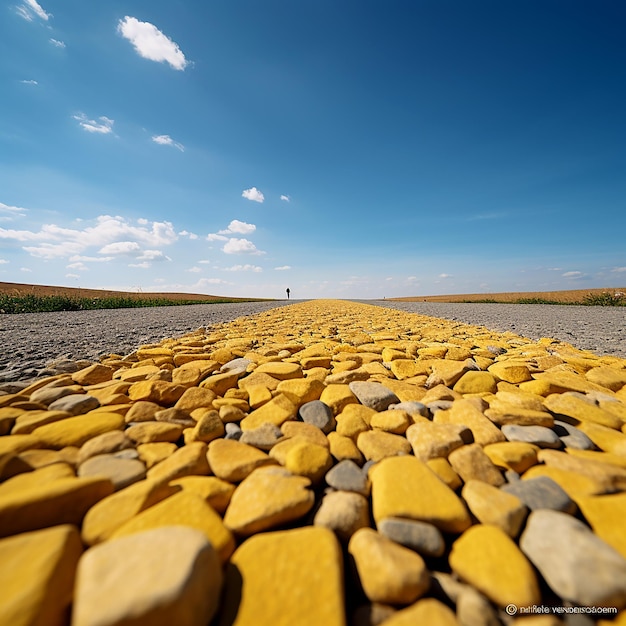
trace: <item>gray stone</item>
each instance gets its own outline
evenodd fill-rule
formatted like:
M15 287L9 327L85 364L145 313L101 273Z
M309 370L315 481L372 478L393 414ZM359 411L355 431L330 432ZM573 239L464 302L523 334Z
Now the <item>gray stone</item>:
M59 399L50 404L48 408L50 410L56 410L65 411L74 416L81 415L99 407L100 403L98 399L92 396L84 394L73 394Z
M240 441L265 451L269 451L275 444L283 438L283 434L279 427L270 423L266 423L256 428L249 430L243 432L239 438Z
M553 480L546 476L538 476L540 477L530 479L511 482L502 486L501 489L519 498L532 512L541 509L550 509L567 513L573 514L577 509L576 505L562 488Z
M195 626L209 624L218 607L223 577L218 555L203 533L193 528L184 526L165 526L108 541L93 547L84 553L78 564L72 619L72 626L111 626L121 624L149 624L153 626Z
M110 479L116 490L121 489L146 477L146 466L140 460L136 459L121 458L112 454L101 454L88 459L78 467L77 475L80 477L104 477Z
M544 448L560 448L563 444L557 434L551 429L543 426L535 425L526 426L511 424L506 424L501 427L502 432L509 441L526 442Z
M361 528L370 527L369 502L367 498L357 493L345 491L335 491L325 495L314 518L314 525L328 528L334 532L341 541L348 542L353 534Z
M166 422L180 425L184 428L194 428L196 425L196 420L193 419L187 411L176 407L172 407L157 411L154 415L154 420L162 422Z
M352 460L347 459L340 462L327 472L325 476L326 483L335 489L345 491L356 492L368 498L371 488L370 482L365 472Z
M398 410L403 410L411 415L415 415L415 414L427 417L429 416L429 408L424 404L420 402L416 401L405 401L397 404L393 404L388 407L389 409Z
M126 449L134 448L135 443L127 437L123 431L114 430L97 436L90 439L82 445L79 451L77 461L79 465L86 461L90 457L102 454L107 454L120 451Z
M430 402L427 406L429 411L433 414L437 411L442 410L448 410L452 408L453 402L452 400L435 400L437 401Z
M390 390L380 383L365 381L355 381L348 384L351 391L357 398L361 404L380 412L386 410L392 404L396 404L400 402L399 398Z
M559 438L563 444L567 448L586 450L595 450L595 445L589 437L583 432L579 430L574 426L566 422L558 420L554 420L554 425L552 429Z
M438 528L431 524L421 521L398 518L387 518L380 521L377 528L380 533L390 539L427 557L437 557L442 555L445 549L445 543L442 535Z
M219 371L223 373L230 372L244 373L252 362L251 360L243 357L232 359L232 360L222 365Z
M239 440L242 436L243 432L239 425L233 422L227 422L225 425L225 439Z
M314 425L326 434L332 431L336 426L336 422L331 409L323 402L319 400L315 400L306 403L301 406L298 413L300 418L305 422Z
M30 396L30 402L39 403L48 406L54 402L64 397L77 394L84 395L81 388L75 385L71 385L69 386L47 386L33 392Z
M594 534L589 527L577 519L561 512L542 510L531 513L520 541L520 548L539 571L552 590L564 600L583 606L610 606L620 608L626 606L626 560L620 554Z

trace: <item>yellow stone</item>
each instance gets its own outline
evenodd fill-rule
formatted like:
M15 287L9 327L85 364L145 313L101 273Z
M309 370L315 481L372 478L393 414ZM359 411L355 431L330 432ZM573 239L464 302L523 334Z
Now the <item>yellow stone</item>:
M121 526L146 509L180 491L181 487L160 483L150 480L142 480L103 498L88 510L83 520L81 536L85 544L94 545L108 539Z
M343 562L341 548L332 531L317 527L308 527L298 529L266 533L254 536L243 543L232 556L230 566L226 571L226 586L221 622L221 626L257 626L264 624L275 626L345 626Z
M333 462L328 448L310 442L306 440L300 440L287 452L285 460L285 468L294 474L307 477L315 485L320 483L326 473L332 466Z
M517 497L494 486L478 480L469 480L463 487L461 494L467 505L475 517L483 524L491 524L500 528L508 535L514 538L518 535L527 516L529 510Z
M379 461L387 457L395 456L399 454L411 454L411 445L406 438L379 430L373 430L360 433L357 438L356 443L358 448L367 460Z
M429 368L429 364L419 360L402 358L400 359L396 359L390 362L389 367L391 371L398 380L405 380L420 375L428 373Z
M362 587L368 599L372 602L406 605L412 603L424 594L430 585L430 577L423 558L415 552L392 541L370 528L360 528L351 537L348 546L348 551L354 559Z
M406 438L410 442L416 457L423 461L439 457L447 458L450 453L457 448L463 446L465 442L461 436L466 427L458 424L448 424L434 423L425 419L423 422L418 422L410 426L406 432Z
M116 538L159 527L177 525L190 526L203 532L215 549L223 563L229 558L235 547L234 539L231 533L224 525L221 518L215 511L202 497L188 491L182 490L144 510L115 530L110 538Z
M624 533L624 521L626 517L626 492L616 494L578 497L576 501L582 513L597 536L617 550L626 559L626 533Z
M359 418L369 427L371 420L378 412L373 409L361 404L348 404L337 417L351 417L355 416Z
M460 626L453 611L444 604L434 598L425 598L420 600L408 607L400 610L384 621L384 626L414 626L418 625L443 626Z
M210 390L217 396L224 396L227 390L237 387L237 383L239 379L240 375L238 372L228 372L224 373L217 373L209 376L200 383L200 388Z
M427 466L451 489L454 491L458 489L463 483L461 479L451 466L447 459L439 457L440 458L433 458L426 461Z
M464 394L496 393L497 389L496 380L490 372L484 371L477 371L471 370L467 372L454 384L453 389L459 393Z
M362 465L364 461L363 455L357 447L353 439L339 434L335 432L330 432L327 437L329 442L331 455L338 461L347 460L351 460L360 465Z
M294 475L283 467L262 467L252 472L236 489L224 516L225 526L240 536L249 536L301 518L313 507L315 499L313 492L308 487L312 484L308 478Z
M208 443L225 435L225 428L217 410L204 408L202 409L197 409L192 412L191 417L196 420L195 428L185 429L184 432L185 445L197 441Z
M521 478L523 480L535 478L541 476L546 476L550 478L560 486L567 494L571 498L576 501L581 496L595 495L605 493L609 490L613 490L604 481L573 471L571 471L543 464L533 466L525 472Z
M195 410L201 408L211 408L213 400L218 396L210 389L198 387L192 387L185 390L174 406L179 409L186 411L190 413Z
M253 409L257 409L272 399L272 392L267 386L260 384L248 385L244 389L248 392L248 404Z
M348 437L354 440L363 432L369 430L369 426L359 414L347 411L347 409L336 416L336 432L340 435ZM356 407L363 405L347 405Z
M72 601L76 568L83 549L79 533L74 525L59 525L48 529L25 533L0 540L0 623L9 626L27 626L49 624L53 625L66 623L70 605Z
M626 469L626 456L595 450L583 450L571 448L567 448L567 452L569 455L578 457L589 460L616 466Z
M513 424L523 426L537 425L551 428L554 424L554 418L552 414L546 411L530 409L514 405L505 405L503 402L491 402L490 408L485 411L485 416L489 418L492 422L500 426L508 424Z
M11 453L17 454L27 450L41 448L45 445L39 438L31 434L17 434L15 435L9 435L0 437L0 455Z
M21 415L15 420L15 424L11 431L12 435L30 434L38 427L65 419L71 416L67 411L59 411L55 410L51 411L45 410L40 411L28 411Z
M605 366L601 366L588 370L585 374L585 378L593 383L598 384L611 390L612 391L618 391L626 385L626 369L621 369Z
M207 475L211 472L207 458L207 444L203 442L197 441L186 445L176 450L171 456L157 464L148 470L147 477L157 482L168 482L184 476L195 475Z
M590 381L586 377L570 371L556 370L553 369L542 373L533 374L533 378L544 385L548 384L551 390L550 393L555 393L560 394L566 391L575 391L585 393L592 391L598 391L606 393L612 393L607 388L603 386ZM521 383L528 386L531 383Z
M160 380L147 380L134 383L128 390L128 395L131 400L136 401L146 401L153 402L165 407L174 405L180 398L186 390L186 387L169 382Z
M243 480L254 470L262 466L275 464L275 460L264 452L250 445L238 441L227 439L216 439L208 445L208 459L210 467L214 474L220 478L229 482L239 482Z
M462 500L424 463L412 455L385 458L370 470L372 489L373 517L377 523L387 517L403 517L431 523L444 532L458 533L466 529L472 523Z
M276 362L270 362L259 365L254 372L259 373L265 373L272 377L282 381L285 380L303 377L302 369L298 363L292 363L281 361Z
M33 436L40 440L47 447L54 449L59 449L69 446L82 446L85 442L94 437L113 430L122 430L125 425L125 417L115 413L97 412L71 417L36 428L33 432Z
M133 403L131 407L125 415L125 419L126 423L132 423L150 421L155 420L155 414L159 411L163 410L163 407L153 402L143 401L138 401Z
M119 370L115 373L114 377L122 381L132 383L146 380L149 376L158 372L160 368L155 365L145 365L138 367L132 367L128 369Z
M241 430L252 430L266 423L274 424L279 427L286 421L296 417L298 408L286 395L278 393L273 399L252 412L240 422Z
M475 442L483 446L494 443L507 440L500 429L496 426L469 400L459 400L454 402L451 409L446 411L437 411L433 419L433 423L440 423L457 424L468 427L472 432Z
M474 479L486 482L497 487L501 486L505 481L502 473L485 453L479 444L473 443L455 449L448 455L448 461L456 472L465 482Z
M183 432L183 427L177 424L165 422L143 422L133 425L126 429L125 433L128 438L138 443L175 442L180 438Z
M380 430L394 434L401 435L405 434L406 430L413 423L409 415L406 411L393 409L379 412L372 416L370 423L371 428Z
M114 372L114 368L98 363L96 363L71 374L71 379L76 383L83 386L92 385L111 380Z
M357 404L358 400L352 392L347 384L331 384L326 386L319 399L331 408L334 416L336 416L343 411L348 404Z
M488 370L497 380L517 384L532 380L531 374L528 366L524 363L511 360L505 361L498 361L489 366Z
M59 462L44 466L31 472L24 472L12 477L0 484L0 497L10 493L19 493L21 491L51 483L59 479L76 477L74 468L65 462Z
M226 510L233 494L235 490L235 486L228 482L214 476L185 476L172 481L170 485L180 487L185 490L195 493L205 499L218 513L223 514Z
M626 458L626 435L618 430L597 424L593 422L587 422L583 421L578 425L578 429L586 434L593 442L597 447L606 452Z
M285 395L295 406L299 407L308 402L313 401L318 399L326 386L319 380L306 378L294 378L296 379L285 380L281 381L277 387L277 391Z
M468 370L468 365L462 361L464 360L442 359L432 361L432 373L434 378L447 387L453 386Z
M544 400L545 407L555 414L560 414L568 416L580 422L591 422L615 429L620 429L623 422L619 417L597 406L586 401L579 397L566 394L551 394Z
M495 525L481 524L469 528L454 542L449 558L449 563L454 573L480 591L500 608L514 603L518 608L540 603L541 597L536 576L532 566L511 538L501 529Z
M484 448L484 452L494 464L505 469L510 469L520 474L524 473L528 469L537 463L537 458L538 446L524 442L507 441L486 445Z
M15 492L0 495L0 533L2 537L61 524L73 524L79 526L87 511L99 501L113 492L114 487L109 479L95 478L61 478L50 483L45 483Z

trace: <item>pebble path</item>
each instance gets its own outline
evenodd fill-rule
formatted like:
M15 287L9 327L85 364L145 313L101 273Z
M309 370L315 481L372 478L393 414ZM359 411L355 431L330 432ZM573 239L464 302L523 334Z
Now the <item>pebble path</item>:
M74 371L0 384L0 624L259 626L547 625L626 624L626 359L587 352L555 339L534 340L463 323L346 301L311 301L274 309L141 346L129 354L109 354Z

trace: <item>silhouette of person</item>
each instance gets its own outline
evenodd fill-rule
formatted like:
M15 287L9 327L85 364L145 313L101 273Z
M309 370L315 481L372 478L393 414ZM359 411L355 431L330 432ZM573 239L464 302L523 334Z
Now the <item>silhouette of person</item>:
M290 296L290 290L288 287L286 290L287 297L289 300Z

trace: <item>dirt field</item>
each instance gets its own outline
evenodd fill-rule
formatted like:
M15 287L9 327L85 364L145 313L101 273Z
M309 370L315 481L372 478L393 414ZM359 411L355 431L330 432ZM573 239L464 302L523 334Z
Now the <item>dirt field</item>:
M243 300L243 299L203 294L177 293L133 292L114 291L101 289L71 288L69 287L47 286L4 282L0 282L0 294L6 294L12 296L34 295L39 296L61 296L77 298L113 298L118 297L144 299L151 299L164 298L170 300L200 300L208 302L227 299L232 301Z
M579 290L556 291L540 292L509 292L485 294L465 294L430 296L419 296L395 298L388 298L393 301L416 302L420 301L433 302L445 302L447 303L481 301L490 300L500 302L515 302L521 299L531 299L538 298L549 301L553 301L563 303L582 302L585 297L591 294L596 295L600 295L606 293L614 294L619 293L626 293L626 287L616 288L587 289Z

